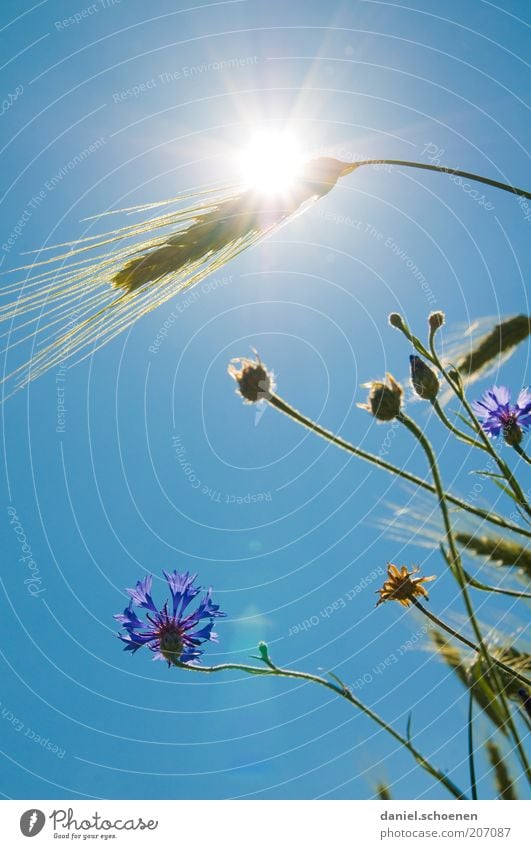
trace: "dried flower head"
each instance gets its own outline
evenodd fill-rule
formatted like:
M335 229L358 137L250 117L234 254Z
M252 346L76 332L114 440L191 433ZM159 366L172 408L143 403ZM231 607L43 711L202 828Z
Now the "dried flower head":
M397 601L407 608L417 596L428 599L428 594L422 584L434 580L435 576L415 578L411 577L420 571L419 567L414 567L410 572L406 566L399 568L390 562L388 565L388 578L384 583L382 588L376 591L381 595L376 605L376 607L386 601L393 600Z
M401 386L390 373L387 373L384 382L380 381L374 381L364 384L364 388L369 388L370 390L366 404L358 404L359 407L368 411L379 421L390 421L397 417L400 412L402 403L403 391Z
M256 360L251 360L247 358L236 358L232 360L228 367L228 374L238 383L238 390L246 403L254 403L269 399L275 388L274 378L273 373L268 371L261 361L255 350Z
M431 331L434 332L441 328L445 322L445 316L444 312L440 311L435 311L430 313L428 317L428 324Z
M410 367L411 383L414 390L418 397L424 400L433 401L436 399L440 388L440 384L437 376L434 370L423 361L419 356L410 355Z
M482 428L489 436L496 437L501 434L507 443L512 446L518 445L522 441L523 433L531 424L531 392L527 389L522 390L519 395L516 404L510 404L511 394L509 388L502 386L494 386L484 394L480 400L472 403L473 410L481 421Z
M154 654L153 660L165 660L169 666L181 663L196 663L203 652L200 645L208 641L217 642L217 635L212 631L214 618L226 616L211 600L211 588L206 592L195 611L187 613L187 608L200 591L200 586L194 586L196 575L163 572L172 597L172 605L170 610L167 600L160 610L156 607L151 596L152 578L151 574L137 583L136 588L126 590L132 599L123 613L113 616L124 627L125 633L117 635L125 644L125 651L135 652L145 644ZM133 608L133 604L147 611L145 615L147 622L139 619ZM208 620L206 624L199 625L202 620Z

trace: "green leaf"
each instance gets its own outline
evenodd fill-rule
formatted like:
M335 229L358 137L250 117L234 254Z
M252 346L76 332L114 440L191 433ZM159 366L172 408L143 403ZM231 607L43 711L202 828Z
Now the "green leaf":
M327 672L324 674L326 674L331 678L337 683L339 684L339 685L345 693L350 693L350 691L348 687L338 676L331 672Z
M472 430L473 433L477 433L476 429L467 417L457 411L455 411L455 415L460 419L462 423Z
M473 470L471 474L477 474L482 477L487 477L492 479L494 484L499 487L502 491L518 504L519 502L516 496L512 491L506 484L502 482L506 478L502 475L497 473L489 472L485 470Z
M269 655L268 647L265 642L261 641L258 645L258 649L260 654L260 660L270 666L271 662Z
M410 340L416 350L420 353L425 357L431 361L432 357L430 352L426 348L420 340L419 338L411 334Z
M494 479L495 486L496 485L517 504L520 504L515 494L504 484L499 480Z

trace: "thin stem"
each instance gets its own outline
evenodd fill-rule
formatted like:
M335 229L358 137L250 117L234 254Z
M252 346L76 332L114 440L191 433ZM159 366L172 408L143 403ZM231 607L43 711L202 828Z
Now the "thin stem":
M531 599L531 593L515 590L505 589L484 584L471 576L463 568L463 573L465 576L468 584L478 590L496 593L522 599Z
M454 536L443 486L437 461L431 444L417 424L404 413L400 413L397 417L415 437L425 452L430 468L439 499L439 503L451 557L451 563L455 569L455 576L461 589L462 596L471 625L478 643L478 648L469 643L474 649L479 652L485 663L485 673L491 676L495 685L494 690L499 696L507 717L507 723L512 735L523 766L529 779L531 775L531 770L516 727L513 721L502 686L495 669L495 664L503 668L506 666L491 656L484 642L469 594L465 575L461 559ZM507 667L512 675L522 680L519 675ZM433 616L425 611L428 616Z
M447 417L437 399L434 399L431 403L434 410L444 425L455 435L462 441L473 447L485 450L483 445L455 427L451 421Z
M481 648L449 625L442 621L434 614L426 608L416 599L411 598L411 601L415 606L419 610L436 625L477 653L482 654ZM531 686L531 681L523 675L510 667L498 659L490 655L490 660L494 663L506 673L524 683L528 686Z
M477 792L476 775L474 759L473 728L473 698L472 691L469 691L469 698L468 721L468 741L469 765L472 799L476 801L478 800Z
M299 424L344 450L384 470L401 477L427 491L436 494L436 488L428 482L396 466L369 452L365 451L330 432L294 408L277 395L272 394L267 399L270 404ZM446 496L447 500L456 506L473 514L488 522L527 537L531 539L531 532L516 525L495 513L474 506L448 492Z
M350 690L337 679L338 684L316 675L277 667L269 658L265 661L268 668L263 668L237 664L221 664L209 667L192 666L178 663L176 665L189 671L204 673L214 673L231 670L247 672L253 674L291 678L319 684L345 699L374 721L410 752L421 767L444 785L451 795L460 800L466 800L466 796L446 775L431 764L412 744L408 739L404 737L377 714L354 696Z
M529 464L531 464L531 459L527 453L525 451L520 445L514 445L513 447L517 454Z
M444 492L441 485L440 489L417 477L388 463L380 458L352 445L339 437L326 430L293 408L278 396L272 394L267 398L270 404L298 423L346 451L414 483L422 488L435 493L439 496L439 500L444 506L444 510L450 529L447 505L447 501L452 503L487 520L513 530L526 536L530 536L529 532L513 525L502 518L476 508ZM511 730L523 764L529 776L531 773L515 727L511 717L502 692L500 692L500 697L506 708L507 721ZM466 588L466 577L461 573L461 586L473 616L473 612ZM433 453L432 454L440 485L440 478ZM486 664L489 669L488 653L485 652L487 659ZM431 447L426 440L427 448L431 451Z
M476 589L514 597L521 599L531 599L531 593L519 590L512 590L504 588L490 586L481 582L469 574L463 567L462 570L468 584ZM440 549L443 556L448 563L450 556L449 554L445 549L443 544L441 544Z
M352 169L368 165L380 165L382 164L409 167L437 172L459 177L488 185L531 200L531 193L523 189L469 172L438 165L408 161L388 159L371 159L361 161L354 163Z
M462 386L459 381L453 381L449 376L442 364L435 348L435 342L434 333L430 333L430 343L431 357L432 361L442 373L446 381L458 398L466 411L477 433L483 444L484 450L489 454L496 464L512 490L520 507L529 515L531 515L531 509L518 482L507 464L499 455L493 446L492 441L486 434L468 402L467 398Z

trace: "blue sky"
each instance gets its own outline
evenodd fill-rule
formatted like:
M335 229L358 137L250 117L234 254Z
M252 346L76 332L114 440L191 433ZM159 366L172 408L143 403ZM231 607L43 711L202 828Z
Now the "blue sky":
M387 561L421 562L426 573L440 576L430 591L432 608L459 621L464 612L438 554L422 547L419 537L399 544L376 527L390 512L389 503L411 504L411 494L390 477L334 450L269 408L261 415L242 405L226 372L228 361L256 347L277 378L279 394L324 425L377 454L389 433L354 406L365 398L361 384L390 370L399 378L407 376L408 345L386 324L389 311L401 310L421 335L430 309L446 311L449 340L475 319L525 312L530 220L513 196L484 188L474 197L440 174L362 169L349 177L319 204L193 291L153 312L95 356L60 377L53 370L3 406L2 623L2 794L15 798L370 798L378 781L388 782L396 798L446 798L436 785L370 721L317 687L230 674L214 679L171 671L140 654L121 654L112 617L124 604L123 588L161 568L197 571L230 616L219 624L220 643L208 653L213 662L244 661L265 638L277 663L308 671L331 670L352 684L366 676L358 695L403 732L411 711L416 745L466 787L466 693L429 651L422 620L393 604L374 610L375 592ZM52 0L3 3L2 244L24 216L19 235L3 254L3 271L20 265L24 251L77 238L84 218L100 211L164 198L238 177L237 154L256 127L290 127L310 153L327 151L344 159L384 157L436 161L528 187L528 7L525 2L416 2L222 2L197 5L162 0L80 3ZM446 484L466 497L473 486L474 461L432 421L429 432L441 453ZM522 612L507 597L494 602L476 597L481 621L511 634L522 625ZM390 430L389 460L424 475L424 461L406 433ZM15 510L39 573L39 593L32 598L9 510ZM499 377L518 391L526 382L527 351L522 347ZM484 760L480 758L480 790L493 795ZM171 314L169 333L154 354L150 347ZM64 393L64 430L58 434L58 385ZM425 407L412 402L409 412L425 424ZM478 740L493 732L485 719L478 719ZM486 486L480 497L506 507ZM92 146L76 168L68 164ZM435 505L421 503L428 519Z

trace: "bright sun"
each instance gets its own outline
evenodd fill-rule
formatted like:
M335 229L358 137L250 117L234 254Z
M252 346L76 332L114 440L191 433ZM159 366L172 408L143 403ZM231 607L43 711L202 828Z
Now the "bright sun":
M280 192L288 189L300 170L304 161L301 149L296 140L290 132L264 130L255 133L239 156L239 164L246 184L256 188L263 192L272 193Z

